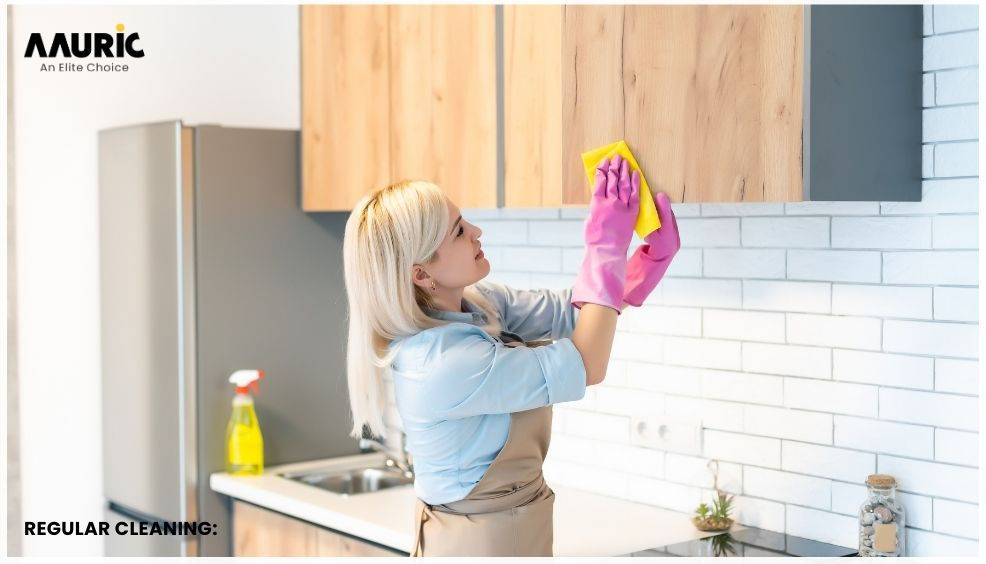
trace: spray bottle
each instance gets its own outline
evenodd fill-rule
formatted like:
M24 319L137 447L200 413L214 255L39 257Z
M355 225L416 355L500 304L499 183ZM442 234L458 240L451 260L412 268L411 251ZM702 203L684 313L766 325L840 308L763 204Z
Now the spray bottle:
M231 474L242 475L259 475L263 473L263 439L254 408L254 403L249 391L250 386L257 393L257 381L265 376L263 370L238 370L230 376L229 381L236 386L236 393L232 401L232 413L226 429L226 471Z

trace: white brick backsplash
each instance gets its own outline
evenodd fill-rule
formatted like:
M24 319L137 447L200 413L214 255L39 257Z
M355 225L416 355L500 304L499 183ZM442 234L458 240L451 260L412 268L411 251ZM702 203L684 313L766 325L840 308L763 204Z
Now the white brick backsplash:
M629 362L627 366L627 386L634 388L684 396L697 397L701 395L701 373L703 369Z
M756 437L740 434L707 429L703 431L703 453L705 458L710 459L714 458L719 460L763 467L780 468L781 452L781 443L779 439Z
M561 290L571 288L575 280L574 276L569 274L533 273L531 273L530 278L531 288L537 289L542 288L546 288L554 290Z
M974 66L978 65L978 32L971 31L959 33L927 37L923 40L923 70L928 71L960 67Z
M746 405L744 409L744 432L761 436L798 440L820 444L832 444L833 426L833 415L826 413L820 413L764 406Z
M783 279L785 275L785 253L784 249L760 250L736 249L704 249L703 273L708 277L749 278L774 278Z
M785 203L785 215L809 215L832 216L859 215L877 215L879 211L879 202L872 201L866 202L816 201L809 201L805 202L793 202Z
M923 13L923 29L922 36L928 36L934 34L933 23L933 6L924 6L922 11Z
M560 212L559 208L499 208L499 219L520 219L543 220L556 220L560 218Z
M464 218L471 222L475 223L479 220L495 220L501 217L501 208L460 208L460 212ZM481 227L485 227L482 224Z
M934 164L934 144L928 144L926 145L922 145L922 179L927 179L934 176L933 164Z
M979 288L935 287L934 292L934 319L939 320L979 322Z
M565 248L561 249L562 257L562 272L575 274L579 273L585 253L585 247L581 248Z
M633 446L616 444L611 444L604 442L595 442L592 449L582 461L591 460L593 464L609 470L624 472L654 478L663 478L665 471L665 453L661 451Z
M930 427L836 415L834 419L835 446L857 449L877 453L891 454L916 458L933 459L934 441L933 429Z
M793 408L853 415L876 417L878 397L876 387L865 385L799 378L787 378L784 383L784 406Z
M782 405L784 398L784 382L782 377L753 374L739 372L712 370L702 370L702 395L708 398L750 403Z
M935 452L934 459L939 462L958 464L979 467L979 437L978 433L967 432L944 429L935 429Z
M831 284L814 282L770 281L743 280L743 305L744 309L817 313L831 313Z
M788 342L796 344L816 345L857 349L880 350L880 320L861 317L817 315L811 314L787 313L787 334Z
M503 260L500 264L494 265L497 269L533 273L558 273L561 269L561 250L556 247L535 247L509 246L502 248Z
M867 487L861 483L865 478L854 477L854 482L858 480L859 484L833 481L832 486L832 511L842 514L857 517L860 507L867 498ZM904 493L897 491L895 498L905 506L906 526L932 530L932 498L913 494Z
M528 241L528 222L524 221L489 221L483 220L480 225L482 232L480 239L485 251L488 245L525 245ZM464 219L469 220L469 218L463 213Z
M666 458L669 471L665 476L666 480L696 487L711 489L714 484L713 475L708 466L710 461L704 458L672 453L668 453ZM718 466L718 485L722 490L735 494L742 493L742 466L738 464L719 461Z
M645 333L651 333L667 335L690 336L696 337L701 336L702 328L702 309L690 308L645 305L639 308L627 307L618 318L618 330Z
M933 462L920 461L880 454L877 461L878 473L891 474L897 478L900 489L908 492L969 502L977 503L979 495L978 488L978 469Z
M732 217L741 216L772 215L778 215L783 214L784 203L763 203L741 202L739 203L707 203L701 204L701 212L702 216L728 216Z
M748 466L743 469L743 491L745 495L825 509L829 509L831 505L831 482L825 479Z
M702 275L703 250L699 249L679 249L672 261L665 274L665 277L697 277Z
M806 247L829 247L829 217L773 217L771 218L743 218L741 226L741 240L744 247L776 247L783 248Z
M880 213L884 215L909 214L968 213L978 213L978 178L960 178L958 179L934 179L922 181L922 202L880 202Z
M831 361L831 350L826 348L750 343L742 343L742 366L745 371L772 374L830 379L832 374Z
M740 242L739 231L739 218L733 218L685 219L679 218L677 222L682 247L739 246Z
M682 485L660 480L656 480L632 475L629 478L629 491L633 493L634 501L682 512L692 513L701 501L701 490L696 487Z
M935 73L924 73L922 76L922 106L926 107L935 106Z
M667 395L665 399L665 414L672 418L700 420L703 428L738 432L743 430L743 404L733 402L680 396Z
M933 10L934 14L934 33L939 34L952 32L978 29L978 6L974 4L972 5L935 5Z
M739 370L741 366L741 346L739 342L723 340L705 339L682 337L664 337L664 358L667 363L680 366L690 366L706 368L731 369Z
M552 221L529 221L529 242L533 245L569 246L583 246L585 242L584 235L584 222L573 220L556 220Z
M555 411L563 410L566 412L564 433L571 435L589 439L606 440L625 444L629 444L629 417L594 413L561 408L561 404L557 404Z
M617 332L613 342L611 357L618 360L649 362L660 362L665 361L662 344L663 337L651 334L624 332Z
M936 145L934 169L937 177L978 176L978 142L958 142L956 143L947 143Z
M787 275L789 279L838 281L849 282L880 282L880 253L873 251L814 250L789 250L788 255Z
M777 532L785 532L785 507L782 503L745 496L735 496L734 501L735 515L734 519L745 526L754 527Z
M943 392L978 395L979 385L978 361L950 359L935 359L935 390Z
M885 351L969 358L978 358L978 325L960 323L886 320L884 324L883 347Z
M589 213L588 207L582 206L577 207L575 206L570 206L568 207L563 207L559 209L561 219L584 219L588 217Z
M782 469L786 471L839 480L853 481L875 472L876 466L876 454L866 453L850 450L808 444L790 441L782 441Z
M607 369L604 384L609 385L622 386L626 386L626 378L627 368L630 362L613 359L611 358L607 365ZM650 366L661 366L659 365L647 364Z
M974 430L978 429L978 399L974 397L938 393L882 388L880 392L880 419L900 421L957 429Z
M497 270L494 264L487 280L517 288L531 288L531 277L530 273L524 272L513 272Z
M738 309L742 307L741 282L737 280L714 280L690 278L686 279L663 279L660 284L663 288L663 305L706 307L734 308Z
M551 460L550 470L546 461L544 471L546 479L549 483L571 487L576 489L593 491L602 495L626 499L630 498L629 479L630 475L625 472L608 470L593 465L557 460Z
M789 505L786 511L786 532L791 535L814 539L819 541L856 549L858 545L858 518L839 515L825 511Z
M978 249L979 245L978 236L978 215L948 215L933 218L933 248L959 249Z
M701 205L698 203L672 203L672 210L677 218L688 217L697 217L701 215Z
M769 313L733 310L725 310L705 309L703 313L703 319L702 324L705 337L750 341L773 342L784 342L785 336L785 317L783 313Z
M867 249L923 249L930 248L932 239L931 219L926 217L832 217L832 248Z
M965 105L940 108L931 108L922 111L922 128L923 142L927 143L940 141L973 140L978 139L978 105Z
M630 416L650 417L664 413L664 395L659 393L636 390L626 388L598 386L596 392L596 400L595 411L602 413Z
M934 384L934 367L932 359L924 357L835 349L833 349L833 379L898 387L920 389L932 389Z
M884 283L895 284L974 285L978 285L978 251L911 251L909 252L885 252L883 260L883 273Z
M832 284L832 313L843 315L858 315L880 317L897 317L923 319L932 319L932 292L931 288L913 287L897 287L891 286Z
M953 536L935 533L908 527L906 531L906 557L973 557L978 556L978 541L968 540Z
M554 459L577 462L587 460L595 460L594 453L595 446L598 442L587 439L558 433L553 433L550 440L550 445L546 459Z
M934 72L936 89L934 100L936 104L944 105L951 104L978 103L978 67Z

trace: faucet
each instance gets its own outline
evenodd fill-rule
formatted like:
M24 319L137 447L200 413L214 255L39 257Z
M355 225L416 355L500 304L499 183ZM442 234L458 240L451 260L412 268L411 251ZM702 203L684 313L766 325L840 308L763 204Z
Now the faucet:
M374 450L383 453L388 456L385 463L388 467L395 466L404 473L405 476L409 478L413 477L413 458L407 448L406 441L406 433L401 432L401 451L397 452L386 445L382 437L370 438L361 438L359 441L359 448L363 451Z

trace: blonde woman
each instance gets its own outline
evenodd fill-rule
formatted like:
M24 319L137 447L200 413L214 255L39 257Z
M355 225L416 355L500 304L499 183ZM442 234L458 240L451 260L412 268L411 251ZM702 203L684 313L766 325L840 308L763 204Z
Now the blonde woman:
M664 227L649 236L629 261L626 257L639 205L639 178L618 155L597 166L590 210L585 223L586 254L573 289L560 291L515 289L481 280L491 271L480 244L481 229L461 217L459 209L432 183L407 180L372 192L358 203L346 225L344 244L345 278L350 311L347 365L354 437L384 434L385 372L392 374L396 401L415 466L415 538L411 556L552 556L554 491L545 483L542 468L550 438L553 403L582 399L586 387L604 381L618 315L627 304L639 306L660 280L679 246L676 223L666 195L658 194L658 210Z

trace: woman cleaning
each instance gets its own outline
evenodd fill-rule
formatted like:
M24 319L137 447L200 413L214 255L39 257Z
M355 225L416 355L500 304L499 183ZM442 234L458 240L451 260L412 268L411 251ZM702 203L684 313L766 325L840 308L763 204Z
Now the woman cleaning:
M662 227L649 235L628 261L626 257L639 207L640 176L618 155L597 165L585 234L586 254L571 290L519 290L481 280L491 272L479 240L482 230L462 218L458 209L435 184L407 180L371 192L358 203L347 223L344 238L344 263L349 312L347 363L349 392L354 421L351 436L384 436L385 374L392 374L395 398L415 467L414 556L552 556L554 493L543 478L542 466L549 447L553 403L581 400L587 387L604 381L619 313L628 305L639 306L660 281L680 246L676 223L666 193L655 198Z

